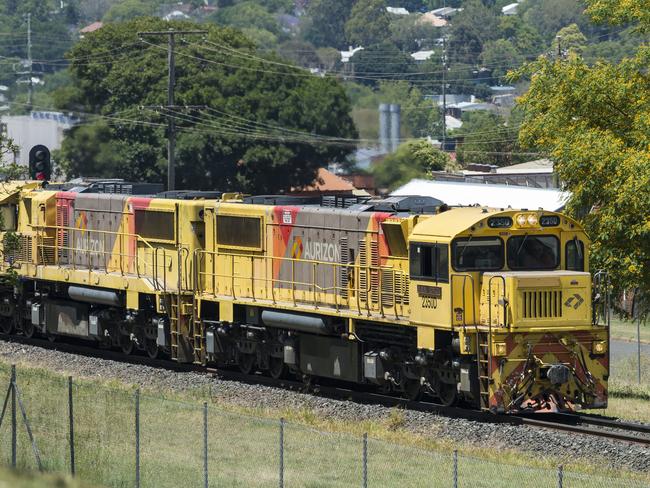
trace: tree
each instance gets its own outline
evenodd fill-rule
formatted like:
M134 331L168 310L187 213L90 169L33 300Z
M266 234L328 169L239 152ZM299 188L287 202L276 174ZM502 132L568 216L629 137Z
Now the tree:
M494 41L489 41L484 44L481 55L481 59L484 65L492 70L492 76L496 78L502 78L509 70L518 68L523 60L521 56L511 41L503 39L499 39Z
M345 25L350 15L354 0L311 0L307 12L307 17L309 20L305 28L305 39L312 43L315 47L331 47L342 48L346 47L345 30Z
M470 0L465 6L463 10L455 16L449 34L449 51L452 61L470 64L476 64L483 49L484 42L495 39L498 31L498 20L494 12L488 8L479 0Z
M587 19L583 14L583 7L581 3L574 0L529 0L521 5L523 18L528 24L536 26L541 35L547 43L551 42L556 32L566 26L574 23L582 27L587 23Z
M373 170L378 188L386 188L391 191L407 183L415 178L429 178L432 171L444 171L450 163L450 158L445 152L441 151L425 140L420 139L408 141L400 145L395 152L385 157Z
M298 40L290 40L280 44L277 48L277 54L284 58L299 66L314 68L320 65L321 61L313 45L307 42ZM337 55L340 55L337 50Z
M349 20L346 22L345 27L346 38L351 45L360 46L365 46L377 44L384 40L390 24L389 16L386 10L386 4L384 0L359 0L352 9Z
M587 45L587 40L580 30L577 24L572 24L559 30L556 36L560 43L563 52L575 55L581 54Z
M427 23L421 21L422 15L410 14L412 15L395 15L391 16L389 28L390 34L390 39L397 47L403 51L413 52L421 48L431 47L432 41L440 36L439 29Z
M634 56L626 58L617 64L601 62L590 65L577 56L564 60L542 58L520 71L518 75L531 77L530 89L519 101L525 112L520 135L522 143L548 153L556 163L555 167L564 189L570 192L566 210L583 222L593 242L591 260L593 269L606 268L618 289L639 287L647 295L650 289L650 171L650 75L647 68L650 63L650 46L646 41ZM650 20L644 0L607 2L608 16L617 22L638 21L638 30L649 32ZM587 0L588 9L597 19L604 18L604 1Z
M404 75L412 72L414 68L414 63L410 55L399 50L392 44L388 42L383 43L370 46L355 53L350 60L355 74L359 82L366 84L370 86L375 86L380 80L389 80L392 78L403 78Z
M73 87L66 89L59 99L64 108L99 114L70 130L63 142L60 154L61 164L68 176L89 175L155 181L164 180L166 164L165 115L177 117L177 183L179 188L218 189L251 192L276 192L311 183L320 165L344 161L353 147L348 141L358 138L349 114L349 103L341 86L334 79L311 76L298 69L283 65L280 58L273 57L274 64L267 63L244 36L232 29L186 22L168 22L151 18L141 18L122 24L110 24L80 41L70 53ZM178 45L176 59L176 103L182 106L207 106L202 110L159 110L138 108L160 106L166 103L167 69L164 49L143 46L136 56L122 47L137 41L136 32L175 29L195 29L199 27L208 30L207 41L239 51L238 57L225 50L206 50L200 45ZM149 42L163 46L167 39L162 36Z
M222 25L226 25L242 29L245 28L256 28L268 31L276 35L280 34L280 27L275 16L268 11L267 8L253 1L245 1L232 6L220 9L209 18Z
M156 12L157 6L150 1L142 0L124 0L123 2L117 3L110 8L103 18L104 22L116 22L128 20L141 16L152 15Z
M456 152L458 162L464 164L474 163L483 164L491 164L499 166L505 166L521 162L527 159L513 153L520 152L517 140L518 132L514 124L506 124L504 118L494 113L482 111L464 113L462 117L463 123L462 127L454 132L453 136L459 139Z

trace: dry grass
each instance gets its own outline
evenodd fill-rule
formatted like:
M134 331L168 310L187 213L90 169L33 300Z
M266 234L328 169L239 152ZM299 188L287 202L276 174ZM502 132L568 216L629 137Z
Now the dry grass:
M552 456L534 457L511 449L472 445L460 445L430 436L417 435L405 428L405 414L394 409L384 422L345 422L324 418L310 410L289 410L248 409L215 402L207 398L205 389L187 392L143 392L140 398L142 487L200 486L202 482L202 402L209 400L209 477L214 486L277 487L279 418L285 416L285 480L288 486L326 487L359 485L361 481L361 434L369 433L369 483L378 486L451 486L452 450L459 449L459 476L464 486L493 487L496 478L500 487L554 485L556 465L567 461ZM132 486L134 482L134 394L132 386L114 381L76 380L74 392L77 460L77 469L81 480L111 486ZM20 367L19 381L38 444L48 471L66 472L69 468L66 382L64 376L34 368ZM604 472L594 459L594 464L568 463L566 477L589 476L580 480L579 486L632 486L631 474L618 471ZM20 464L23 469L35 469L33 458L26 435L21 431L19 437ZM0 431L0 459L8 462L8 423L4 422ZM627 477L617 481L594 479L593 474ZM8 365L0 365L0 378L8 378Z

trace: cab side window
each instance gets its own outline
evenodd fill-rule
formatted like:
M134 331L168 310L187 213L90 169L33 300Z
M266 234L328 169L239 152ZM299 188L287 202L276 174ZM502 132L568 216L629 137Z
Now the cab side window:
M448 246L445 244L428 244L412 243L410 246L410 273L411 279L416 279L440 282L449 282L449 257Z
M575 239L567 242L565 247L566 265L566 270L577 271L584 271L584 244L582 241Z

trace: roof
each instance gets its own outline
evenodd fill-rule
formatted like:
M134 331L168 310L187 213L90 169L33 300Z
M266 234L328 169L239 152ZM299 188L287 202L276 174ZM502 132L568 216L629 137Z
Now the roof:
M386 11L393 14L400 15L409 15L409 11L406 9L402 7L386 7Z
M434 50L422 50L415 52L410 55L415 61L423 61L427 60L434 54Z
M103 27L103 23L98 21L93 23L92 23L85 27L80 30L79 32L83 34L90 33L95 31L98 30Z
M512 4L505 5L501 10L503 15L515 15L517 12L518 3L510 3Z
M442 27L447 25L448 21L438 16L433 12L426 12L419 18L417 22L424 24L429 24L435 27Z
M350 192L356 190L356 189L351 183L336 175L324 168L319 168L318 172L313 184L303 188L302 191L329 192Z
M510 185L461 183L456 182L415 179L395 190L392 194L397 196L406 195L416 195L429 196L439 199L452 206L460 205L464 206L477 204L491 207L502 208L510 207L515 208L542 209L550 211L556 211L564 207L568 194L556 189L544 189Z
M535 160L509 166L497 168L496 173L507 173L524 170L527 172L552 172L554 167L554 163L550 160L545 158L543 159Z
M349 61L352 56L357 52L364 49L364 48L360 46L355 48L353 48L350 46L348 51L340 51L341 57L341 62L345 63Z

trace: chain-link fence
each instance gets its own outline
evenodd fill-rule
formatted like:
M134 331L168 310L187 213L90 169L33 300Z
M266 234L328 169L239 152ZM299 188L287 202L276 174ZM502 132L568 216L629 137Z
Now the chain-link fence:
M648 487L643 480L607 478L569 471L561 467L546 469L503 463L462 455L455 451L419 449L362 436L320 431L281 420L271 420L227 412L207 403L183 402L88 382L78 382L45 372L29 369L18 371L0 363L0 386L4 387L3 408L0 418L0 461L21 469L71 473L88 483L115 487L312 487L465 487L480 488L538 486L569 488Z

